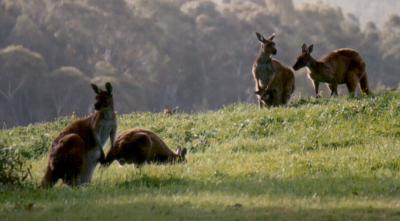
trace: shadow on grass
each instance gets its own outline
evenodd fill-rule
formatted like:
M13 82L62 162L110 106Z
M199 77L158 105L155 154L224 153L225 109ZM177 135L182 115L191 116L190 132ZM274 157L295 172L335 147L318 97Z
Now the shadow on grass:
M350 206L343 208L329 208L325 209L313 208L309 208L306 206L266 206L242 204L239 202L227 202L224 204L217 204L212 202L203 206L193 205L189 203L178 203L174 201L159 201L148 199L139 202L135 201L130 202L126 201L118 203L114 203L111 201L104 201L95 204L83 205L78 204L65 206L48 204L36 205L28 208L18 208L0 213L7 220L19 220L29 217L29 220L38 220L42 221L51 220L111 220L115 221L124 220L226 220L272 220L276 221L283 220L316 220L320 221L327 220L336 220L340 221L353 220L361 220L365 221L374 220L400 220L400 210L395 208L389 208L385 209L366 206Z
M332 98L328 97L317 98L313 97L309 97L307 98L301 98L295 101L289 105L289 107L296 108L303 107L301 106L318 105L325 105L331 103L332 101L333 103Z
M327 197L350 197L354 196L365 197L381 197L394 198L400 196L400 182L398 179L380 178L363 178L351 177L335 178L333 177L319 178L297 177L299 178L284 179L268 178L260 179L254 178L241 182L239 178L227 178L224 182L206 187L231 194L240 193L244 193L251 196L256 196L261 194L265 194L278 197L283 196L294 197L310 197L314 196Z
M359 94L355 96L351 96L347 94L348 93L339 96L325 96L318 98L313 97L315 96L305 97L301 98L297 100L290 104L290 107L296 108L309 105L326 105L332 103L336 104L339 100L356 101L361 101L370 100L380 96L372 95ZM395 95L394 97L390 92L386 92L381 94L382 95L386 95L387 99L395 99Z
M332 150L345 149L349 149L353 147L353 146L360 145L364 144L366 142L362 139L361 138L357 139L342 139L339 141L321 141L317 140L313 143L305 146L301 149L304 151L317 151L327 149Z
M210 180L195 180L180 178L172 176L162 177L156 177L144 175L137 176L112 186L118 190L116 194L127 190L137 192L153 194L155 191L159 194L167 196L185 194L186 190L194 194L211 193L229 195L235 196L244 194L248 196L253 197L264 195L274 197L336 197L334 198L351 197L385 198L391 199L400 197L400 180L393 178L369 178L347 177L338 178L332 177L319 178L301 177L288 179L266 178L261 178L254 174L250 174L246 177L232 177L220 172L216 172ZM89 191L88 196L90 199L90 192L100 191L106 194L111 187L107 184L100 186L93 186L94 189ZM377 167L373 169L382 169ZM88 189L93 188L89 186Z
M172 175L165 177L147 176L149 175L144 174L140 174L139 176L132 177L132 179L126 180L116 185L119 188L143 187L152 188L159 188L164 186L187 185L191 185L191 183L187 180L176 177Z
M123 189L127 188L131 189L140 188L144 188L151 192L152 189L157 189L168 190L169 193L173 194L183 189L188 189L193 192L225 193L230 195L241 194L245 194L251 196L265 195L276 196L283 196L308 197L312 196L341 197L357 196L364 197L385 197L392 198L400 196L400 180L397 178L369 177L371 178L353 177L312 177L306 176L302 177L278 179L279 178L259 177L256 173L234 177L228 175L218 171L210 176L208 180L200 180L186 179L172 175L161 177L150 176L142 174L117 184L117 187ZM371 170L385 170L385 168L400 170L395 164L381 165L374 165ZM321 171L321 174L325 172ZM318 173L318 171L313 172Z
M111 197L116 197L129 191L133 193L143 193L163 195L165 196L180 195L190 192L192 194L212 193L236 196L244 194L251 197L256 196L285 197L332 197L336 198L349 197L357 197L380 198L392 199L400 197L400 180L395 177L391 178L375 177L368 178L354 177L313 177L307 176L292 178L277 178L261 177L255 173L234 177L218 171L205 180L188 179L172 175L158 176L150 176L145 174L141 174L127 178L118 183L109 183L91 184L85 187L77 188L70 188L61 186L48 190L37 189L33 187L23 189L7 191L0 194L0 203L20 198L33 199L46 199L55 200L61 197L83 198L90 199L99 195L108 195ZM377 170L388 171L384 168L398 166L393 164L380 164L371 166L373 170ZM313 171L317 174L319 171Z
M248 176L232 177L219 172L212 175L209 180L194 180L177 177L172 174L164 177L155 177L144 174L139 174L116 185L107 183L74 189L58 187L50 190L28 189L0 194L0 216L10 220L23 220L27 218L33 220L89 220L234 220L400 220L400 208L392 207L386 204L374 206L374 199L381 202L398 199L400 195L400 180L393 178L369 178L347 177L338 178L334 177L319 178L301 177L289 179L263 178L250 174ZM372 206L354 206L347 204L340 205L341 199L352 199L360 203L367 198ZM318 207L302 204L301 201L308 202L313 202L317 199L326 202L335 202L339 205L324 206ZM206 197L198 204L196 196L202 197L205 193ZM213 196L218 196L219 202L213 202ZM300 202L290 202L291 198L300 200ZM258 204L256 199L263 200L264 204ZM231 201L236 199L244 199L244 202ZM208 197L210 202L204 202ZM282 205L279 200L285 200ZM245 199L254 199L249 201Z

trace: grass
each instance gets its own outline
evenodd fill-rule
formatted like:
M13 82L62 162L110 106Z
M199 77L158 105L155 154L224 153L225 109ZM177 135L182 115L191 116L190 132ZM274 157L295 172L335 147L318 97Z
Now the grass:
M50 190L42 190L35 187L42 177L47 160L46 155L48 146L57 133L76 117L65 118L55 122L0 131L0 141L3 146L16 148L29 158L32 166L32 177L23 188L0 187L0 217L5 220L209 220L400 220L400 92L388 92L374 97L310 99L297 100L287 108L275 108L259 110L255 105L239 104L228 106L218 111L196 114L178 114L171 116L148 113L134 113L118 117L120 131L135 127L143 127L155 131L174 149L179 146L189 148L187 164L167 165L146 165L140 171L131 166L121 167L115 163L108 169L98 168L91 184L85 187L72 189L60 184Z

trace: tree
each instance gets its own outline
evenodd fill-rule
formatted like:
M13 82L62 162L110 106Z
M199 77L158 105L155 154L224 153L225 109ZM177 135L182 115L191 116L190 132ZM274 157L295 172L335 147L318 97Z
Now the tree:
M0 50L0 94L2 105L7 110L5 115L2 116L1 122L4 122L14 124L23 124L35 121L40 119L40 108L41 90L38 90L43 75L47 70L47 65L43 58L40 54L31 51L21 46L12 45L4 49Z
M88 113L90 108L93 101L90 91L89 81L80 70L74 67L61 67L47 75L45 79L47 91L51 91L51 93L46 93L46 96L48 104L45 106L50 109L50 115L49 119L53 119L60 116L65 116L74 113L81 116Z

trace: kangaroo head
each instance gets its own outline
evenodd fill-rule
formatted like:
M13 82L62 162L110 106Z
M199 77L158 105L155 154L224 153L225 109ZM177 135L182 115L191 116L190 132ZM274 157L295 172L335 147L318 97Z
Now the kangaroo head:
M298 57L294 66L293 65L293 69L297 71L298 70L308 65L311 60L312 59L311 54L313 50L313 45L308 46L305 44L303 44L302 47L302 51L300 55Z
M179 157L177 161L180 162L185 162L186 160L187 149L185 148L182 149L181 147L178 147L176 151L176 153Z
M273 38L274 39L276 34L274 33L270 35L267 39L261 34L257 32L256 31L256 35L258 39L261 43L262 52L268 55L275 55L277 54L277 50L275 46L275 42L273 42Z
M111 108L112 110L113 106L113 102L112 87L110 83L108 81L105 85L106 90L99 89L97 85L93 84L91 84L91 85L93 89L96 94L96 101L94 105L96 111L97 110L98 111Z

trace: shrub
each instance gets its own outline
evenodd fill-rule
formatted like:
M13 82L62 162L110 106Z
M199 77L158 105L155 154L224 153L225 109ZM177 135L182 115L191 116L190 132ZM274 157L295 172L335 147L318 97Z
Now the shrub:
M27 179L27 178L31 177L30 169L30 165L27 165L27 160L22 153L15 149L11 148L0 147L0 185L5 185L22 186Z

